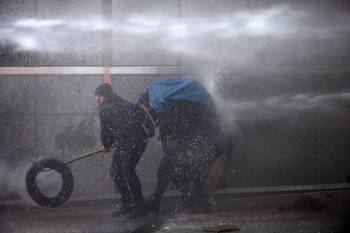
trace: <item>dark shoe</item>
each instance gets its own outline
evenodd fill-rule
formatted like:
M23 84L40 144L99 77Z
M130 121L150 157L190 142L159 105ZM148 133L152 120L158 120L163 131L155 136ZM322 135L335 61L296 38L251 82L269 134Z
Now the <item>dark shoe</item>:
M212 212L216 210L216 204L215 200L211 197L206 197L208 198L198 198L194 203L192 206L192 210L196 213L207 213Z
M149 209L149 211L153 212L154 213L159 213L160 206L161 202L161 199L159 198L154 197L156 196L151 195L151 196L146 199L145 199L144 203L145 207Z
M120 215L124 215L132 211L133 207L133 206L123 204L119 204L121 205L118 205L116 209L111 213L112 217L119 217Z
M149 209L144 206L139 206L141 207L136 207L134 208L128 213L127 218L132 219L144 216L148 214L149 213Z

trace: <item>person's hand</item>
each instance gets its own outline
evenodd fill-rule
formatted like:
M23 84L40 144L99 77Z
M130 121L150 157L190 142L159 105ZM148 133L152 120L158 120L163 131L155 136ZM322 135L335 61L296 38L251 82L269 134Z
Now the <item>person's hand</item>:
M106 147L105 145L104 150L105 154L106 153L110 152L111 148L110 147Z

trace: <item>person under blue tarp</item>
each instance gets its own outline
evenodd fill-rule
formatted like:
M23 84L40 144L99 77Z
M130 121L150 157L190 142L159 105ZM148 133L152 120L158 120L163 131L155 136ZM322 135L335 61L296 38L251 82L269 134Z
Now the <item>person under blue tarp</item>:
M172 76L166 79L149 83L143 95L139 98L138 103L145 111L153 123L160 139L164 154L157 173L157 184L155 190L148 200L148 207L157 213L164 193L170 180L181 193L183 203L185 208L189 207L194 210L210 210L211 206L207 184L207 179L210 166L221 153L222 149L222 138L214 102L207 90L197 81L179 76Z

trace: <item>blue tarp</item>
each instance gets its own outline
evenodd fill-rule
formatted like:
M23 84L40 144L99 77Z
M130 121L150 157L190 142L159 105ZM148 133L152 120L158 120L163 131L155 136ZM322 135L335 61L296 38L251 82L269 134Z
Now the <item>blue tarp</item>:
M218 125L215 105L214 101L204 86L197 81L189 78L190 77L179 75L174 75L172 76L168 76L164 80L150 82L146 88L146 92L148 96L148 100L150 105L153 110L157 113L165 112L178 102L187 101L191 102L198 106L198 111L200 112L201 122L206 126L209 131L211 131L211 135L216 138L218 145L221 144L221 138ZM163 145L165 143L162 141Z
M151 82L147 87L146 92L148 93L149 103L153 110L158 113L163 112L167 110L173 106L176 102L183 101L188 101L194 103L198 105L203 114L207 113L211 114L212 111L215 111L214 102L210 95L204 87L198 82L194 80L190 79L178 79L182 76L170 76L170 78L163 80Z

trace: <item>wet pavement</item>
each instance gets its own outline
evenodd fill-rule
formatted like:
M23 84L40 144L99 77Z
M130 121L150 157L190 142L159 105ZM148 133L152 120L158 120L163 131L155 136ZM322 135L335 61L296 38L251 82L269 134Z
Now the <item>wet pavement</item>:
M162 214L158 215L153 214L140 218L131 220L124 217L112 218L111 213L113 209L111 203L101 203L97 205L87 205L87 203L72 204L53 209L26 207L20 207L2 208L0 214L0 233L82 233L108 233L115 232L128 233L143 233L160 232L165 233L186 232L215 232L237 228L231 232L248 233L256 232L267 233L284 233L295 232L302 233L307 232L316 233L327 232L331 233L350 232L349 209L350 191L339 191L335 192L327 192L307 194L269 195L258 196L254 195L245 196L217 195L216 211L209 213L189 213L185 211L174 213L170 210L180 201L175 198L165 200L167 207L162 206Z

